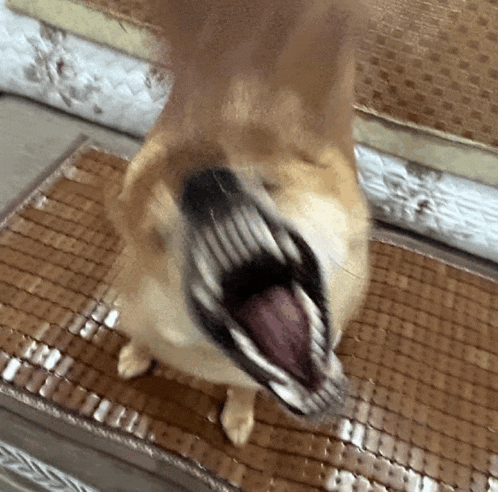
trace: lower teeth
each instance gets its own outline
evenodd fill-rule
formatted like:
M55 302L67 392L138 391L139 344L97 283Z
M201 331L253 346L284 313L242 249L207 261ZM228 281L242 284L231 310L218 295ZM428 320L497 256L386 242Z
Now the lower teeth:
M253 345L252 341L245 336L238 328L231 328L230 332L242 352L257 365L266 372L270 374L275 380L284 383L287 379L285 373L274 366L258 353L257 348Z

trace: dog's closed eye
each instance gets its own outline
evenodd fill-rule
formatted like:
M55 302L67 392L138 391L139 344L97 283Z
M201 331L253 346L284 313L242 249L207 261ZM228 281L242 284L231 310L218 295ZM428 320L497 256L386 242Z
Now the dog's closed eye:
M153 226L149 234L150 236L150 240L154 249L159 253L163 253L166 252L167 246L169 239L169 233L164 226L157 225L159 226Z
M261 184L263 188L269 195L273 195L278 193L282 190L282 186L278 183L276 181L263 178Z

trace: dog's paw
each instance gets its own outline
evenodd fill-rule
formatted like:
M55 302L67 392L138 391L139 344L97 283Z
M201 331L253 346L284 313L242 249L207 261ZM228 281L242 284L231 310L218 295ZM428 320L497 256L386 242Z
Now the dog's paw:
M239 388L230 388L227 393L227 399L222 412L220 420L226 435L234 445L240 447L246 444L250 436L254 426L254 402L256 391Z
M226 435L235 446L240 447L246 444L252 432L254 425L254 419L252 414L243 416L234 415L233 413L224 411L227 409L224 409L221 418L221 422Z
M121 377L125 379L129 379L140 375L146 372L151 365L153 359L147 351L138 347L132 343L130 343L121 349L119 356L118 367L118 372Z

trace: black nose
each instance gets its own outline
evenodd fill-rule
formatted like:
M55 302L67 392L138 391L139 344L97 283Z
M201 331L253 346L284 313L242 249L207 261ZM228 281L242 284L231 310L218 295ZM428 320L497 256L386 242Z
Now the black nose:
M197 226L205 225L214 220L218 221L229 215L234 206L241 203L245 194L237 177L232 171L225 167L218 167L199 172L188 179L185 183L180 199L180 206L183 213L185 213L190 221Z

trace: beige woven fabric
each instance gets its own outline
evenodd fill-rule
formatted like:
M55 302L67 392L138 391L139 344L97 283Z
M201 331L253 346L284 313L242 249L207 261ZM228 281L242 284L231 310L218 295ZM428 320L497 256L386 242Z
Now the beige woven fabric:
M127 162L91 149L77 158L61 179L28 206L15 212L0 231L0 379L98 423L148 440L164 450L191 459L247 492L390 491L494 491L498 485L498 292L496 283L405 249L379 242L372 242L373 279L366 304L358 319L352 322L339 348L352 387L342 416L321 426L304 425L289 416L264 394L257 400L255 429L246 448L236 449L226 440L218 420L224 397L224 388L196 381L164 366L156 369L153 375L123 382L117 375L117 355L126 340L116 329L116 312L112 306L116 294L110 286L122 260L121 245L104 216L103 195L120 182Z
M498 4L491 0L372 0L370 20L365 41L359 52L356 88L358 105L404 121L409 121L492 145L498 145L498 70L496 64L498 57Z

